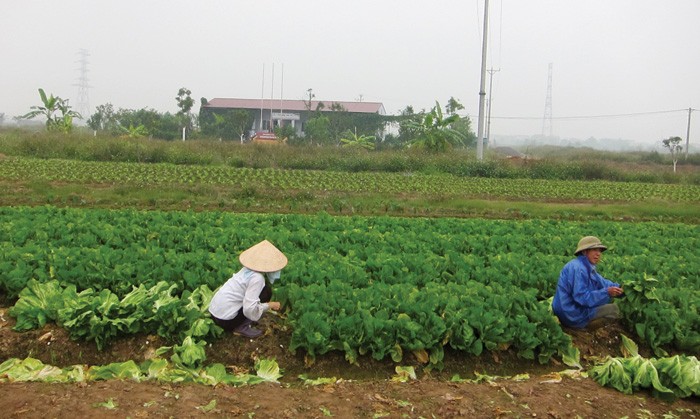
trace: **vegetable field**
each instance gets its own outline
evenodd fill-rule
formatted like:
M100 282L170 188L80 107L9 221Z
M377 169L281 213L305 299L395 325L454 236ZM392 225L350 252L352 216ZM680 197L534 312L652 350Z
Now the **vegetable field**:
M45 205L0 207L0 289L14 333L31 333L59 327L72 340L104 352L126 340L145 336L163 343L153 359L138 366L134 361L84 371L79 367L64 365L63 373L35 360L0 359L0 382L26 374L50 376L54 381L75 382L78 377L132 379L237 386L278 380L277 364L258 359L259 374L233 374L226 362L209 363L220 358L212 349L229 338L210 320L206 309L213 292L240 267L237 254L266 237L290 259L273 291L284 307L273 332L286 337L279 346L301 361L309 376L326 357L339 357L348 369L374 363L396 366L396 380L415 380L414 367L424 374L445 374L450 355L488 361L509 358L554 369L571 368L584 376L588 365L598 362L591 374L599 383L628 392L651 389L668 399L698 397L700 338L700 225L658 221L633 222L601 220L444 218L333 215L323 212L311 214L241 213L214 211L76 208ZM174 184L294 191L405 194L506 199L536 202L649 202L700 206L700 188L688 185L598 182L593 189L592 183L376 173L356 174L285 170L87 162L9 158L0 162L0 181L21 183L26 180L81 185L119 184L125 189ZM560 326L550 307L560 269L568 261L579 238L594 233L609 247L598 270L605 277L623 284L627 296L616 301L623 315L619 326L630 339L647 349L652 361L635 354L623 359L597 359L581 353L570 331ZM636 367L649 379L635 377ZM305 377L304 385L320 385ZM454 384L466 381L455 375Z
M53 207L2 208L2 289L10 298L21 296L13 311L20 329L42 326L42 320L59 321L77 337L87 337L102 346L110 339L125 333L148 332L175 339L193 327L202 329L193 336L214 336L213 325L192 325L207 316L195 316L189 324L168 326L172 314L163 309L168 301L188 298L181 305L205 306L211 292L237 268L236 255L265 236L285 251L291 261L276 292L288 308L288 320L294 331L290 349L304 351L311 363L315 356L333 350L343 351L349 363L357 362L359 354L401 362L405 353L413 353L439 368L445 346L472 354L510 349L522 357L546 363L555 355L569 354L570 341L548 310L560 268L571 256L571 244L590 230L610 239L603 274L629 285L630 298L619 302L632 328L660 353L668 346L693 352L700 350L700 317L696 311L700 298L696 252L700 239L699 226L655 223L580 223L553 221L502 221L475 219L416 219L247 214L61 209ZM64 318L51 318L52 308L38 314L37 307L60 304L70 300L70 308L61 307ZM139 320L132 317L155 306L150 318ZM655 276L654 295L649 294L647 276ZM106 325L93 320L101 316Z
M289 170L236 168L221 166L208 166L103 162L90 162L54 159L49 160L14 157L0 162L0 178L15 179L31 179L64 182L123 184L138 186L166 184L243 186L286 190L358 192L367 193L414 194L547 201L557 200L574 201L608 201L619 202L642 201L679 202L700 202L700 186L692 185L601 181L597 182L530 179L476 178L465 178L447 174L429 175L405 173L331 172L308 170Z

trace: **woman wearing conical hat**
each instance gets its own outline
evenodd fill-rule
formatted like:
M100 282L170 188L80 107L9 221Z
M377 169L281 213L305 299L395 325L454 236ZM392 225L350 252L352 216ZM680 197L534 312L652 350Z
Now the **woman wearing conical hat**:
M594 235L581 238L574 253L576 258L567 263L561 271L555 295L553 299L552 306L554 312L564 326L575 328L586 328L594 319L598 323L606 319L616 319L620 317L618 307L612 302L613 298L623 296L624 292L620 285L605 278L597 272L596 267L600 260L602 253L608 248Z
M272 284L280 278L280 272L287 264L287 257L268 240L263 241L242 252L238 259L244 267L222 285L213 296L209 306L209 311L215 323L226 330L245 337L254 338L259 336L264 332L252 327L252 323L259 320L266 310L280 310L280 302L270 301L272 294Z

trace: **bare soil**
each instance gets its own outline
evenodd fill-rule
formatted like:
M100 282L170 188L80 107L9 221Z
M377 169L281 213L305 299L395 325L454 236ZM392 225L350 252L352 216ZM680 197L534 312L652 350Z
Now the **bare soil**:
M258 325L266 334L252 341L229 333L207 347L208 362L220 362L237 372L253 372L254 361L259 357L276 359L284 374L279 383L239 387L123 381L115 380L73 384L22 383L0 383L0 411L5 418L162 417L252 417L313 418L332 417L447 418L457 417L622 418L700 417L700 399L684 399L670 403L656 399L646 392L628 395L600 386L591 379L565 377L559 380L552 374L568 368L556 361L545 365L519 359L507 351L475 357L448 351L445 356L445 367L440 371L426 369L417 359L403 359L402 366L414 366L418 378L405 383L394 381L396 363L364 359L357 365L350 365L339 352L317 357L313 363L301 353L294 354L287 349L291 334L281 317L268 313ZM7 313L7 308L0 308L0 359L34 357L50 365L65 366L78 364L99 365L125 360L143 361L153 354L154 350L169 343L156 336L131 336L123 338L99 352L93 343L72 341L62 328L50 323L41 329L22 333L11 331L15 321ZM592 331L570 331L575 343L581 351L584 367L606 355L619 356L620 332L632 336L617 323ZM519 381L499 378L483 383L451 382L451 377L473 378L475 372L502 377L528 372L529 379ZM335 384L308 386L298 376L302 374L310 378L335 378ZM112 408L105 407L111 399Z

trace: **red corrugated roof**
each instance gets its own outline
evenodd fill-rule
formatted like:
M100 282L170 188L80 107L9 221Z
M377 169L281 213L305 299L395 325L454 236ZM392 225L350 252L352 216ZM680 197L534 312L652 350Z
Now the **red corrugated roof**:
M307 111L307 103L302 100L256 99L222 98L213 98L204 106L215 108L250 109L272 109L273 112L278 111ZM311 109L315 110L319 102L324 104L324 111L329 111L333 103L337 103L349 112L358 113L377 113L381 115L385 115L384 107L382 103L374 102L353 102L331 101L311 101Z

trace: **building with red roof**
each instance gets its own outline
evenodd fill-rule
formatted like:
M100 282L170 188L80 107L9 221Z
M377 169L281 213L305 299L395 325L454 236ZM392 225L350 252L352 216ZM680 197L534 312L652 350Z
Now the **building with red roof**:
M212 98L203 107L215 112L219 110L234 110L238 109L249 111L254 117L254 121L251 127L249 138L252 138L260 133L270 133L272 128L290 124L299 135L303 135L305 124L317 111L323 113L341 110L349 113L386 115L385 109L382 103L376 102L316 101L273 99Z

